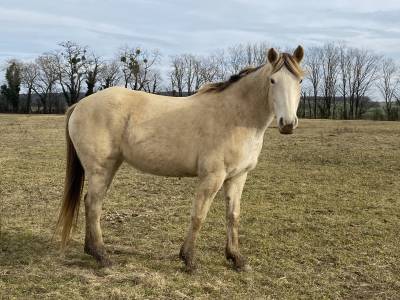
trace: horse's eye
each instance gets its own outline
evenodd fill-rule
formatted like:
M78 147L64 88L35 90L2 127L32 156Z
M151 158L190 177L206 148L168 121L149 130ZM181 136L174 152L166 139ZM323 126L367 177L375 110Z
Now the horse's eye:
M301 84L303 82L302 78L299 83Z
M271 84L274 84L275 82L275 80L271 78L270 80Z

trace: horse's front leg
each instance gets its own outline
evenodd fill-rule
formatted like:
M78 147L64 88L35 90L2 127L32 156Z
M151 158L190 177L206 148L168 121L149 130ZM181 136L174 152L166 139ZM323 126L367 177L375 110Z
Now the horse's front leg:
M243 173L232 178L228 179L224 182L224 191L226 203L227 236L226 251L226 255L227 259L232 261L236 270L240 271L244 270L245 271L250 270L249 266L246 262L246 260L241 254L239 250L239 239L238 235L240 211L240 200L244 185L247 177L247 173Z
M191 222L184 243L181 248L179 256L184 261L187 273L195 270L194 257L194 248L197 237L202 224L205 219L210 207L211 203L219 189L221 188L225 178L225 172L220 172L216 173L208 174L201 179L197 190L196 197L193 202L191 216Z

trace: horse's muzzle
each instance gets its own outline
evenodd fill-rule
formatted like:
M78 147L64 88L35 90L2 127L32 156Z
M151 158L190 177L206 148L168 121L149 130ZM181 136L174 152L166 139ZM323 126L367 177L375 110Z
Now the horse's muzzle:
M279 132L282 134L292 134L294 130L297 125L297 117L296 119L293 123L285 124L284 123L283 118L280 118L279 121Z

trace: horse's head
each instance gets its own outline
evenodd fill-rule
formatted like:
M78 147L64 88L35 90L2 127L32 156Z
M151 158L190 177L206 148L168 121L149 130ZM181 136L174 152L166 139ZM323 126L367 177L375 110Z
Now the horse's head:
M273 107L280 133L285 134L291 134L298 124L298 119L296 114L300 98L301 89L300 85L302 81L303 72L300 66L300 63L304 55L304 49L299 45L293 54L283 53L279 54L273 47L269 50L267 55L268 61L271 65L271 69L272 71L268 79L269 81L269 100L273 102Z

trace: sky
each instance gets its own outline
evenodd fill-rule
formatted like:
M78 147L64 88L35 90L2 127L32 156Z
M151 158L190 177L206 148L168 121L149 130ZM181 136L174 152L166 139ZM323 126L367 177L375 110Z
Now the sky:
M306 47L321 45L328 41L341 41L350 46L373 49L376 53L389 56L400 61L400 0L333 0L329 1L319 0L286 1L282 0L232 0L228 1L208 0L199 1L167 0L87 0L83 1L73 0L0 0L0 63L10 58L29 60L43 53L56 49L59 42L70 40L91 47L100 55L111 58L121 46L127 45L149 49L159 49L164 56L182 53L205 54L240 43L265 41L274 46L293 48L300 44Z

